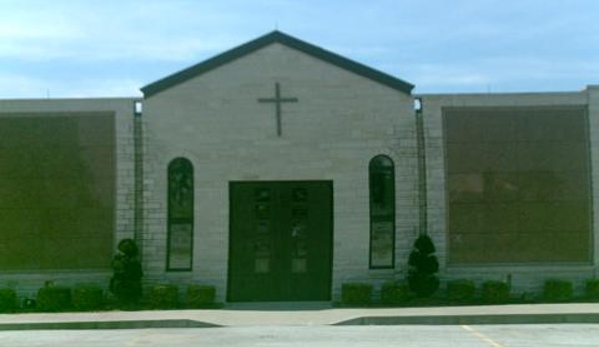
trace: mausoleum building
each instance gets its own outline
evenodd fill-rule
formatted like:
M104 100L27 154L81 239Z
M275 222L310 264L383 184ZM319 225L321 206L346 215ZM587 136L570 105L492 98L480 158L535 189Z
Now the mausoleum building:
M276 31L141 88L144 98L15 100L0 100L0 271L3 281L26 297L48 281L67 285L93 282L106 286L112 273L110 263L120 239L133 237L140 247L145 283L206 284L216 286L218 301L338 301L342 283L353 282L380 283L406 278L408 254L418 233L428 233L436 244L442 282L457 278L508 280L516 291L537 291L546 278L565 278L579 286L599 270L597 219L599 168L599 87L591 86L579 92L541 93L412 95L412 84L288 35Z

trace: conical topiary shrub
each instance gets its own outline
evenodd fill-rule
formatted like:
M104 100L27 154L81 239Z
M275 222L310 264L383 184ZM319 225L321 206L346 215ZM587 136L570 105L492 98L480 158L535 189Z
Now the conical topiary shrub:
M110 282L110 291L118 298L120 305L127 305L137 303L141 296L141 285L142 271L140 262L138 258L138 248L133 239L124 239L119 242L118 249L120 251L114 258L112 262L112 266L114 274Z
M421 234L414 243L414 247L409 257L408 263L409 267L408 278L408 283L410 290L420 297L429 297L439 288L439 280L435 274L438 272L439 264L435 254L435 247L429 235Z

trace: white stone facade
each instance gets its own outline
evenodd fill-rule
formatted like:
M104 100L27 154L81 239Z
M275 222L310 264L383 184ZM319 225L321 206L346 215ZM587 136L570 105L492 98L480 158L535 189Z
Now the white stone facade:
M141 245L145 285L168 282L178 284L182 291L189 283L213 284L217 290L217 301L226 301L229 254L229 183L237 181L292 181L325 180L333 183L333 219L332 300L338 300L342 283L367 282L378 287L382 282L406 278L408 255L420 229L419 164L414 98L421 98L426 176L426 200L427 230L435 242L442 281L465 278L477 281L510 279L515 292L538 292L545 278L571 279L580 291L584 279L596 277L599 266L599 113L599 87L591 86L580 92L556 93L410 95L387 84L298 49L292 45L274 42L149 95L143 101L143 114L135 119L134 110L135 98L97 99L0 100L0 115L57 113L108 112L115 114L116 178L114 248L122 238L135 238ZM442 112L443 107L564 106L582 106L588 109L592 192L592 261L587 264L529 264L452 266L448 264L446 168ZM170 161L179 157L190 159L194 169L194 206L193 259L191 271L167 271L167 168ZM395 171L395 263L393 269L370 269L369 161L381 153L393 159ZM80 270L1 272L0 285L16 288L23 296L32 296L47 280L63 285L94 282L106 287L112 272L107 265L106 270L96 271ZM280 84L282 97L297 98L297 102L282 104L282 135L278 136L274 104L259 103L258 98L273 98L276 83ZM136 139L136 119L141 122L140 137Z
M391 278L406 269L407 255L418 225L416 143L412 98L408 95L280 44L276 43L145 99L143 119L145 148L144 157L145 196L144 233L145 270L148 281L199 282L216 285L219 300L224 300L226 291L229 232L229 205L228 186L230 181L280 181L333 180L334 219L333 272L333 299L337 298L341 283L352 281L377 281ZM194 258L192 272L165 272L167 231L166 176L168 162L177 157L186 157L193 163L195 178ZM394 270L369 270L369 216L368 163L377 154L386 154L395 162L396 184L396 262ZM282 137L277 137L274 105L259 103L256 99L273 97L275 82L280 83L282 97L298 97L299 103L282 104Z

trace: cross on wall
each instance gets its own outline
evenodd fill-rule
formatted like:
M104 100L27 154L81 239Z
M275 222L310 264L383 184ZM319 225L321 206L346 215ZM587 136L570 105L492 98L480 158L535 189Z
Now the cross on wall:
M275 84L275 98L258 98L258 103L274 103L276 107L277 134L280 137L282 133L281 116L282 116L281 105L282 103L297 102L299 101L298 98L293 97L289 97L285 98L281 97L280 86L277 81Z

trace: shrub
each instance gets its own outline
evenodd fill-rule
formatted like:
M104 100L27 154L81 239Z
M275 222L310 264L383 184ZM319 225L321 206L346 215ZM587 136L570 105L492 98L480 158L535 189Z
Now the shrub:
M409 256L408 264L409 266L408 279L408 283L410 290L420 297L429 297L439 288L439 281L435 274L438 270L439 266L437 258L434 254L435 248L431 238L427 235L421 234L416 240L412 251Z
M39 289L37 295L37 310L44 312L56 312L65 311L71 308L72 304L71 289L67 287L61 287L47 286Z
M104 304L104 295L103 291L99 286L95 285L79 285L73 289L72 294L72 301L74 309L80 311L88 311L99 310L103 308Z
M545 280L543 291L543 300L551 302L559 302L571 300L573 297L573 287L572 282L564 280L555 280Z
M599 279L590 279L586 281L585 286L585 293L588 299L595 300L599 300Z
M186 292L186 302L188 307L193 308L201 308L210 307L214 306L215 302L216 290L214 286L202 285L188 285Z
M142 292L141 279L143 274L138 257L138 247L132 239L124 239L119 242L118 248L120 252L114 258L112 262L113 276L110 281L110 290L117 298L121 305L129 305L138 302L141 297Z
M11 289L0 289L0 312L4 313L8 312L12 312L18 307L17 300L17 296L15 290Z
M170 284L158 284L153 287L150 294L149 301L151 307L155 309L173 309L178 307L178 302L179 290L178 286Z
M482 297L483 301L491 303L499 303L508 302L510 298L510 292L511 288L509 284L505 282L499 281L485 281L482 285Z
M342 285L341 296L341 300L342 304L363 306L367 305L371 303L372 294L373 290L373 286L369 284L361 283L347 283Z
M36 300L31 298L24 298L22 302L22 306L21 306L24 311L29 312L35 311L37 304Z
M381 290L381 295L380 299L381 303L386 304L392 305L399 304L406 302L410 295L408 286L406 283L398 282L387 282L382 285Z
M474 300L475 292L476 287L473 281L465 279L459 279L447 282L447 297L449 301L456 302L471 302Z

